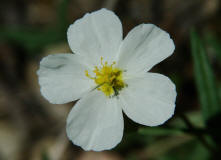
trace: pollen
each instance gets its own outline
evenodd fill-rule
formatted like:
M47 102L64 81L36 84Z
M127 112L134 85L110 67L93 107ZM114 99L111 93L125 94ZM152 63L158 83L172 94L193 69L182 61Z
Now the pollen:
M103 63L103 57L101 57L101 67L95 66L93 72L95 73L95 77L92 77L86 69L85 74L88 78L93 79L97 86L96 89L103 92L107 97L111 97L116 96L120 93L118 92L125 87L126 87L126 85L123 80L123 71L120 69L113 66L117 63L115 62L114 62L111 64L109 66L107 61Z

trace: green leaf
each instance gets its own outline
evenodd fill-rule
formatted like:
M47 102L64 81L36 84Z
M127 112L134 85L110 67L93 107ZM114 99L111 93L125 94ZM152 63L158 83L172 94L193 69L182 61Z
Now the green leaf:
M219 103L218 92L215 83L214 75L210 65L208 59L206 52L202 43L197 33L193 30L192 30L190 35L191 47L192 54L194 65L194 71L196 84L200 101L201 108L204 119L205 123L206 122L211 118L216 115L220 112L220 107Z
M219 92L219 99L221 99L221 83L218 88Z
M185 115L188 119L195 127L200 128L205 128L204 119L203 121L202 113L199 111L193 111L185 113ZM186 124L181 117L177 116L178 117L174 117L172 121L169 122L169 125L175 127L175 128L179 128L188 129L187 125Z
M24 27L26 26L12 27L6 27L0 26L0 41L8 41L17 45L19 45L25 48L30 53L37 53L46 46L58 42L64 41L66 38L66 33L68 25L67 16L67 15L69 0L62 0L59 5L58 7L57 14L57 21L55 26L45 29L39 28L37 29L32 26Z
M177 129L170 128L154 127L147 127L145 128L140 128L138 131L138 133L142 135L156 136L160 136L175 135L179 135L183 134L183 131L181 131Z
M62 0L59 5L57 11L57 25L61 28L66 30L66 29L68 25L67 12L68 14L69 1L71 0Z
M138 158L141 159L153 159L155 160L159 158L168 153L170 153L169 155L171 155L171 153L169 152L172 152L176 150L184 145L188 143L194 139L195 138L189 135L183 134L184 135L174 136L170 136L163 138L159 138L153 143L147 145L145 149L144 155L141 156L144 158ZM178 158L173 158L176 159L180 159ZM176 151L175 153L177 153Z
M202 146L200 142L194 139L180 146L178 146L175 148L174 148L165 154L156 159L160 160L194 160L206 160L210 159L210 154L208 150L203 146Z
M219 59L221 62L221 43L219 39L213 34L211 33L207 33L204 37L204 39L207 45L209 46Z
M62 32L56 28L50 28L46 30L33 29L27 28L15 28L9 27L11 28L0 28L0 41L8 41L22 46L30 52L36 52L40 50L46 46L50 44L64 40L66 35L65 32Z

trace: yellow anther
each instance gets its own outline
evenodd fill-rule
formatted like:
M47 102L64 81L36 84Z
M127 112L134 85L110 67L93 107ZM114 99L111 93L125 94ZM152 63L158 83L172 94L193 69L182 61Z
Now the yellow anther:
M107 60L103 65L103 57L101 57L101 65L102 65L99 69L96 65L93 71L95 73L95 77L90 76L87 70L85 71L85 75L89 78L94 80L94 81L97 85L96 89L103 92L106 96L110 97L116 95L118 95L120 90L126 86L126 85L123 80L123 72L119 68L113 67L116 63L115 61L110 65L109 66Z

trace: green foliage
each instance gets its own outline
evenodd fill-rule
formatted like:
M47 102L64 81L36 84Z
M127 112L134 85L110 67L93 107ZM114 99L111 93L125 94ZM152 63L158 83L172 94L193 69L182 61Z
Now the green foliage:
M16 45L21 46L25 49L26 49L29 54L34 54L38 53L39 54L42 49L46 46L52 44L62 41L66 40L66 32L68 25L67 17L68 5L69 0L62 0L59 6L58 4L57 14L57 21L55 25L55 27L51 27L46 29L36 29L31 26L26 27L22 26L12 27L8 27L0 26L0 41L7 41Z
M211 33L209 33L205 35L204 39L206 43L213 51L219 59L221 62L221 43L219 39L213 34Z
M179 135L183 134L183 132L177 129L170 128L156 127L147 127L145 128L140 128L138 131L138 133L142 134L140 135L153 136L162 136L175 135Z
M41 158L43 160L50 160L50 159L47 152L46 151L42 151Z
M221 85L220 83L218 90L219 88L219 99L221 99Z
M23 47L29 52L34 53L38 52L40 50L46 46L50 44L51 44L55 43L64 39L66 34L65 34L57 29L58 28L51 28L44 31L45 30L39 30L27 28L21 28L17 29L13 28L1 28L0 31L0 41L6 40L12 43L14 43Z
M208 60L205 49L203 46L202 42L199 37L197 33L193 30L192 30L190 35L191 45L192 54L194 65L194 69L196 84L200 100L201 108L204 119L206 122L220 112L220 107L219 103L218 92L215 83L214 75Z
M199 141L195 140L194 140L189 141L189 142L177 147L172 150L171 150L166 154L163 155L159 158L156 159L160 160L208 160L210 158L210 154L208 150L203 146L201 145Z
M68 8L69 0L62 0L57 10L57 25L61 27L60 28L66 29L67 25L68 27L68 22L67 18Z

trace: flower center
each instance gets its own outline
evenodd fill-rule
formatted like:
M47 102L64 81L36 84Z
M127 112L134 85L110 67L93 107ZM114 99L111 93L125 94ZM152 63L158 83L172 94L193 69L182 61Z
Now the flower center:
M87 70L85 71L85 75L89 78L94 80L94 81L97 85L96 89L103 92L107 97L117 96L118 95L120 90L126 86L126 85L123 80L123 71L120 69L113 66L117 63L115 62L114 62L110 65L108 65L107 60L104 64L103 61L103 57L101 57L101 67L98 68L96 65L95 68L93 71L95 73L95 77L90 76Z

